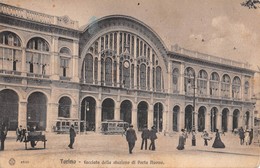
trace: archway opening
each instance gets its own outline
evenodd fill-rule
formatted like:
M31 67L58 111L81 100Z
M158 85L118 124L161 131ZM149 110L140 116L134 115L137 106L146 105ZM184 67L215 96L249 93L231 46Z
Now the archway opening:
M179 106L175 106L173 109L173 128L172 126L173 131L178 131L178 116L180 111L180 107Z
M91 97L87 97L83 99L81 103L81 118L80 127L80 131L85 131L83 130L90 131L95 131L95 117L96 103L95 99Z
M211 110L211 131L214 132L215 132L217 126L217 122L216 124L217 120L217 116L218 110L216 107L213 107Z
M131 123L132 123L132 103L128 100L126 100L122 102L120 108L120 119L126 122Z
M9 89L5 89L0 92L0 124L4 124L4 126L7 126L8 130L16 130L16 129L18 126L18 107L19 99L17 93L14 91Z
M145 102L143 101L139 103L138 106L137 116L138 124L138 130L140 131L145 127L143 126L147 125L148 113L148 104Z
M114 112L115 104L113 100L109 98L108 98L104 100L102 104L102 117L101 115L102 119L100 120L104 121L106 120L110 120L114 119Z
M46 121L47 103L47 99L45 95L43 93L39 92L35 92L31 94L28 99L27 110L27 124L30 128L34 126L36 126L36 130L46 130Z
M186 106L185 111L185 127L188 132L191 132L192 130L192 115L193 107L191 105L187 105L189 106Z
M245 114L245 128L248 129L249 127L249 126L250 112L249 114L248 110Z
M239 113L240 113L238 109L236 109L235 111L234 109L233 116L233 125L232 129L235 130L233 129L238 129L238 125Z
M200 132L204 131L205 127L205 120L206 108L204 107L200 107L198 113L198 131Z
M60 117L69 118L70 117L71 101L69 97L63 96L65 97L60 98L59 102L58 117Z
M154 111L153 120L153 124L159 132L161 132L163 128L163 105L160 103L156 103L154 106Z
M228 126L228 115L229 111L226 107L224 110L223 108L222 115L222 131L227 132Z

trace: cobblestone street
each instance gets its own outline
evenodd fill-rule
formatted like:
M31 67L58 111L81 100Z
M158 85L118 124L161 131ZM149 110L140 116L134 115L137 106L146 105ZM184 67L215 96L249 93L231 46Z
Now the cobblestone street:
M221 137L226 146L226 149L215 149L211 147L213 140L209 141L209 146L203 146L203 140L200 136L202 135L197 133L197 146L193 147L191 145L191 138L187 138L187 143L184 151L178 151L176 148L178 141L178 134L164 136L163 134L158 134L158 139L156 142L156 151L140 150L141 142L140 133L138 133L138 139L132 155L128 154L128 147L124 136L120 135L103 135L95 133L89 133L85 135L77 135L73 150L67 147L69 142L69 136L65 134L58 135L53 133L47 133L46 135L48 140L46 149L43 149L43 143L39 141L35 149L31 149L25 150L25 146L24 143L16 142L14 132L9 132L5 147L6 150L0 152L0 168L17 167L64 167L72 168L70 167L232 167L236 168L241 167L247 167L251 168L258 167L259 163L259 146L256 144L249 146L239 144L239 137L229 134Z

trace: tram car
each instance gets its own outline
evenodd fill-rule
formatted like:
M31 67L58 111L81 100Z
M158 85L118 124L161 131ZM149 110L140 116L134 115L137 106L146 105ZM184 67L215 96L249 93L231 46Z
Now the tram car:
M70 127L73 123L75 131L78 133L79 131L79 120L76 118L68 118L60 117L55 121L54 132L57 132L59 134L69 133L69 132Z
M129 126L129 123L127 122L122 121L124 120L107 120L102 122L101 123L101 133L106 134L104 135L111 134L124 134L126 130Z

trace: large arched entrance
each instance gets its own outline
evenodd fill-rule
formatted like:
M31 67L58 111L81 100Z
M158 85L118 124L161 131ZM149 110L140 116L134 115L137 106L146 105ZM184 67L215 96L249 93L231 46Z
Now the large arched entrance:
M95 117L96 103L95 99L91 97L87 97L83 99L81 103L81 116L80 121L81 119L80 130L83 131L84 131L84 126L86 131L95 131Z
M186 106L185 111L185 127L189 133L190 132L192 131L192 117L193 107L191 105L187 105L189 106Z
M203 107L200 107L198 113L198 131L200 132L204 131L205 127L205 119L206 109L203 105Z
M235 111L234 109L233 116L233 124L232 129L235 130L233 129L238 129L238 125L239 113L240 113L238 109L236 109Z
M180 107L179 106L175 106L173 109L173 129L172 127L173 131L178 131L178 116L180 111Z
M0 124L3 124L8 127L9 130L16 130L16 129L18 126L18 105L19 99L17 94L15 91L7 89L0 91Z
M211 131L214 132L215 132L217 126L217 122L216 124L217 120L217 116L218 110L216 107L213 107L211 110Z
M122 102L120 106L120 119L126 122L131 123L132 123L132 103L128 100L126 100Z
M161 132L163 128L163 105L160 103L156 103L154 106L153 121L153 123L156 128L159 132Z
M58 117L60 117L69 118L70 116L71 103L71 99L69 97L65 96L61 98L60 98L59 102Z
M143 129L144 125L147 125L148 113L148 104L145 102L143 101L139 103L138 106L137 116L138 124L138 130L141 131Z
M30 127L36 126L36 130L45 130L46 128L46 121L47 103L47 99L45 95L43 93L39 92L35 92L31 94L28 99L27 110L27 125Z
M113 100L109 98L108 98L104 100L102 104L102 117L101 115L102 119L101 119L102 121L114 119L114 114L115 104Z
M221 127L222 131L227 132L228 124L228 116L229 110L226 108L222 110L222 129Z

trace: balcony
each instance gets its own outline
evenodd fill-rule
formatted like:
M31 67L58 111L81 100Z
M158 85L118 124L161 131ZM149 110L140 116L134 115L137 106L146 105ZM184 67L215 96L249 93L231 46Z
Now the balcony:
M78 21L74 21L69 18L68 16L64 16L60 17L48 15L46 14L33 11L16 7L1 3L0 4L0 14L10 15L11 16L21 18L28 20L34 21L46 24L50 24L78 30L77 29L79 28L78 23Z

